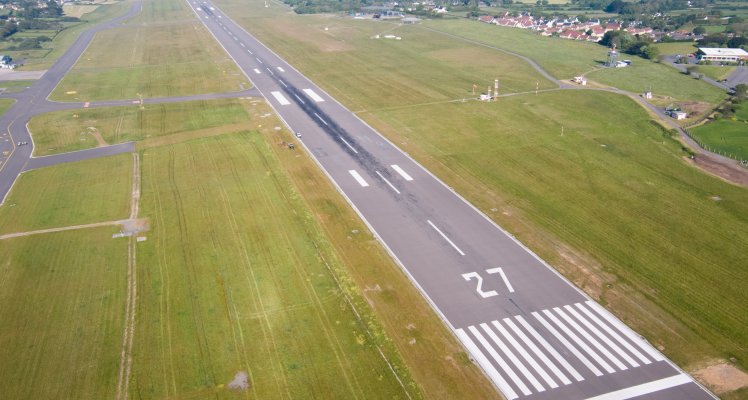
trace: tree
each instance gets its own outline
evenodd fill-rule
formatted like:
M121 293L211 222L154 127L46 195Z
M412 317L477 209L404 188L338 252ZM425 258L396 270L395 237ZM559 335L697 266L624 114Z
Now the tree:
M693 29L693 33L697 35L703 35L706 31L706 29L702 26L698 26Z
M613 0L612 2L607 5L604 9L605 12L611 13L615 13L617 14L621 12L626 4L624 1L620 0Z
M748 84L739 84L735 86L735 97L736 97L741 100L748 99Z
M693 65L691 66L686 67L687 74L690 75L694 76L698 73L699 69L698 66Z
M643 55L648 59L653 60L657 60L657 56L661 53L660 52L659 48L654 46L655 45L648 45L644 47L643 51Z

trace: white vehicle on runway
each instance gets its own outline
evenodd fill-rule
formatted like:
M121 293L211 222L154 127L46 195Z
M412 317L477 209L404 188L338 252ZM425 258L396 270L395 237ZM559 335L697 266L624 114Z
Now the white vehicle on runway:
M296 132L295 135L297 138L301 138L301 134L300 132Z

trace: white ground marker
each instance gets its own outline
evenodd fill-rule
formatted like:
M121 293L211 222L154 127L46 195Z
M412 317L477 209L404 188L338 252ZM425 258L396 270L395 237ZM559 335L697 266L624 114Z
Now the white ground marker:
M402 168L397 165L391 165L391 167L407 181L412 181L413 179L410 175L405 172Z
M304 93L316 102L322 102L325 100L312 90L310 89L303 89Z
M608 393L590 398L586 400L624 400L671 388L692 382L692 380L686 375L680 374L673 376L657 380Z
M453 247L460 255L465 256L465 253L450 239L437 227L429 220L427 220L428 224L435 230Z
M394 191L398 194L400 194L400 191L391 183L378 171L375 171L378 176Z
M259 69L255 68L254 71L256 74L261 74L261 71Z
M355 180L363 187L368 187L369 185L363 178L356 170L349 170L348 172L352 175Z
M289 105L290 103L280 92L276 91L272 91L271 93L275 98L281 105Z
M279 72L283 72L282 73L286 71L281 67L279 65L277 68Z
M457 336L472 356L491 379L499 388L506 397L511 400L518 398L516 393L502 377L476 345L470 338L468 334L462 329L456 329L455 332Z

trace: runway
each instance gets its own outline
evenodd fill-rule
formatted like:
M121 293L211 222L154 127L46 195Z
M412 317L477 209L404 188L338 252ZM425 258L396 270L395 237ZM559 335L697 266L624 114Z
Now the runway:
M710 399L715 398L638 335L558 274L542 260L451 189L235 23L211 2L188 0L195 13L291 129L302 134L298 139L370 228L501 393L508 399L584 399L609 400L634 398L659 399Z

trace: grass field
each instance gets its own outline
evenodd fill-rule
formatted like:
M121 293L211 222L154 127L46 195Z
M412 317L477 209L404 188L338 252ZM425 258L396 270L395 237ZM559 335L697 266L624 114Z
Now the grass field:
M665 55L677 55L679 54L684 56L688 54L696 52L698 49L695 42L662 42L660 43L656 43L655 46L660 50L660 54Z
M717 80L726 79L731 73L735 71L736 67L732 66L703 65L699 65L698 72L702 73L708 77Z
M34 138L35 148L35 155L39 156L96 147L98 143L94 135L98 135L108 144L153 139L170 135L210 129L222 130L231 129L235 131L249 128L247 114L241 100L214 100L177 103L170 103L147 105L142 109L138 106L95 108L62 111L43 114L33 118L29 123L29 128Z
M51 99L65 101L81 100L90 101L97 100L137 98L141 95L146 98L174 96L233 91L251 87L248 80L197 19L156 21L160 16L169 17L173 14L159 11L171 5L178 10L187 7L185 2L177 0L166 0L162 2L145 2L152 10L145 13L147 21L101 32L52 94Z
M748 103L742 103L734 119L722 119L699 126L690 130L690 133L706 146L713 151L729 155L733 158L744 160L748 160Z
M0 93L16 93L24 90L34 84L36 82L33 80L17 80L13 81L0 81Z
M4 114L12 105L15 101L12 99L0 99L0 115Z
M131 392L149 398L245 398L315 397L332 398L406 398L404 391L366 333L367 326L350 310L332 272L342 266L259 132L213 137L143 151L143 199L141 216L152 220L148 241L139 245L139 265L148 265L140 274L139 320L143 322L137 335ZM246 396L224 388L239 370L248 372L251 385ZM403 381L410 382L407 372L400 368Z
M111 239L117 228L111 227L49 234L0 240L0 323L2 327L0 338L0 390L5 399L95 399L114 398L119 364L124 320L127 256L127 243L125 239Z
M129 206L131 177L131 156L126 154L117 156L58 165L24 173L19 177L0 210L0 233L21 232L31 230L122 219L127 218Z

